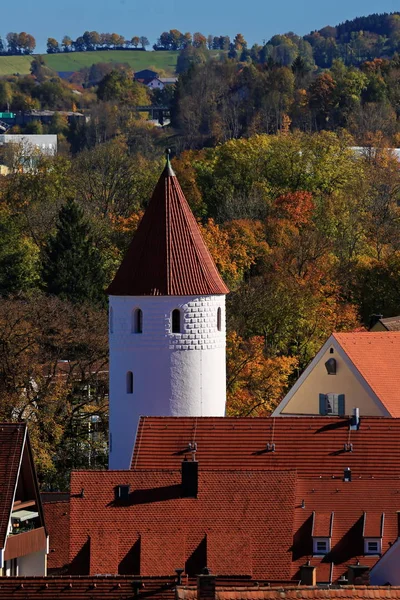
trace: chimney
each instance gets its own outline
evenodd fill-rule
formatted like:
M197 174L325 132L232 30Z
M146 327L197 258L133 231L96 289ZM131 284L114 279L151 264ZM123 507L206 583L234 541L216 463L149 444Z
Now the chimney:
M190 497L197 498L198 490L198 462L195 460L189 461L185 459L182 463L181 472L181 493L182 497Z
M343 480L345 482L351 482L352 478L351 469L348 467L344 469L344 473Z
M371 316L370 314L369 325L369 331L377 324L379 320L383 318L383 315L381 314L372 314Z
M203 570L203 574L197 577L197 600L215 600L216 592L216 575L211 575L209 570L207 567Z
M360 412L359 408L353 408L353 414L350 419L350 430L358 430L360 425Z
M116 501L127 500L129 497L130 489L130 485L117 485L114 490L115 492L115 499Z
M369 585L369 567L358 564L354 565L348 565L348 585Z
M316 567L311 565L309 560L308 562L300 567L300 575L301 585L316 586Z

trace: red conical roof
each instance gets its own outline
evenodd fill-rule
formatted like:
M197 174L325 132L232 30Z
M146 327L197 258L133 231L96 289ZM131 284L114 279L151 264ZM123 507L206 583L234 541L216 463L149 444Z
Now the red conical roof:
M200 230L182 191L179 183L168 161L158 182L148 207L139 225L138 229L116 274L107 291L108 295L125 296L150 296L167 295L180 296L225 294L229 292L221 278L202 237Z

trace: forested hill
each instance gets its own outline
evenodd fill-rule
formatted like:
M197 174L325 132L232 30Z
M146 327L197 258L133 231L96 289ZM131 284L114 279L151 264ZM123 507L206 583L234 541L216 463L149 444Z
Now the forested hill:
M400 12L391 13L373 14L363 17L358 17L352 20L348 20L334 27L328 26L304 36L304 40L311 44L315 61L318 67L330 67L334 58L342 58L347 65L357 65L366 60L372 60L376 58L389 58L400 51Z

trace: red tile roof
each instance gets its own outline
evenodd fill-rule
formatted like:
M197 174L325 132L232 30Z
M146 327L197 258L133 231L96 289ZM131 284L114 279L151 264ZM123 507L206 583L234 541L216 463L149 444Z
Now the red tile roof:
M334 513L332 512L328 512L326 513L317 511L313 516L312 535L314 537L322 537L326 538L331 537L331 530L332 532Z
M176 296L226 294L229 290L223 282L202 237L198 226L175 175L168 162L155 188L152 198L120 267L107 291L111 295L146 296L171 295Z
M69 561L69 546L68 542L69 522L69 515L70 505L69 500L45 502L42 495L43 506L46 525L49 533L48 573L62 572Z
M178 568L184 568L193 576L206 565L215 573L230 575L245 575L274 580L290 579L291 573L291 551L295 494L295 472L227 471L200 471L198 498L181 497L181 471L102 471L72 472L71 481L70 538L70 562L75 572L91 574L112 573L134 573L151 576L172 574ZM115 501L115 486L130 484L129 501Z
M9 519L11 512L13 499L17 481L18 472L26 434L26 425L21 423L0 423L0 548L4 548L8 529Z
M383 534L384 530L384 526L385 514L381 512L372 512L370 511L364 515L363 534L365 538L373 537L380 538Z
M382 553L386 552L398 537L398 500L400 492L400 479L396 479L376 480L367 481L358 479L347 482L333 480L299 479L296 486L296 503L294 525L293 564L292 577L298 580L300 566L310 559L317 567L317 582L326 582L326 574L327 564L334 563L333 574L333 581L337 581L340 576L347 573L348 565L356 564L356 560L360 559L360 564L372 567L380 557L364 555L364 536L368 537L363 528L365 520L375 526L385 512L385 522L382 543ZM330 553L323 557L313 557L312 534L313 511L316 515L334 512Z
M247 591L241 590L217 590L216 596L216 600L354 600L359 599L361 600L380 599L384 600L393 598L396 599L400 598L400 588L388 587L356 586L358 587L348 586L334 589L314 587L313 588L303 587L251 589ZM194 596L179 594L178 600L192 600Z
M354 478L375 478L400 477L400 419L377 417L361 417L359 430L349 431L349 417L297 417L260 417L256 418L212 417L142 417L139 423L132 463L132 469L179 469L181 461L185 455L190 457L189 442L197 442L196 456L201 470L296 469L299 475L303 477L343 479L344 468L350 467Z
M0 597L5 600L11 599L16 600L55 600L56 598L70 600L124 600L136 598L138 600L152 598L159 600L175 600L176 577L150 578L126 577L122 576L84 577L51 577L0 577ZM138 589L138 595L135 597L135 589Z
M343 333L332 334L365 380L382 403L392 417L400 417L400 331L391 331L387 332Z

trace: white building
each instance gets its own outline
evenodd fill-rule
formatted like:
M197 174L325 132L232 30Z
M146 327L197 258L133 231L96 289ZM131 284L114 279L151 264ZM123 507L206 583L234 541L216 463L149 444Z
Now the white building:
M109 332L110 360L110 469L129 469L138 422L141 415L158 416L224 416L226 399L225 330L225 296L228 291L218 272L168 159L150 203L124 259L108 291L110 298Z

